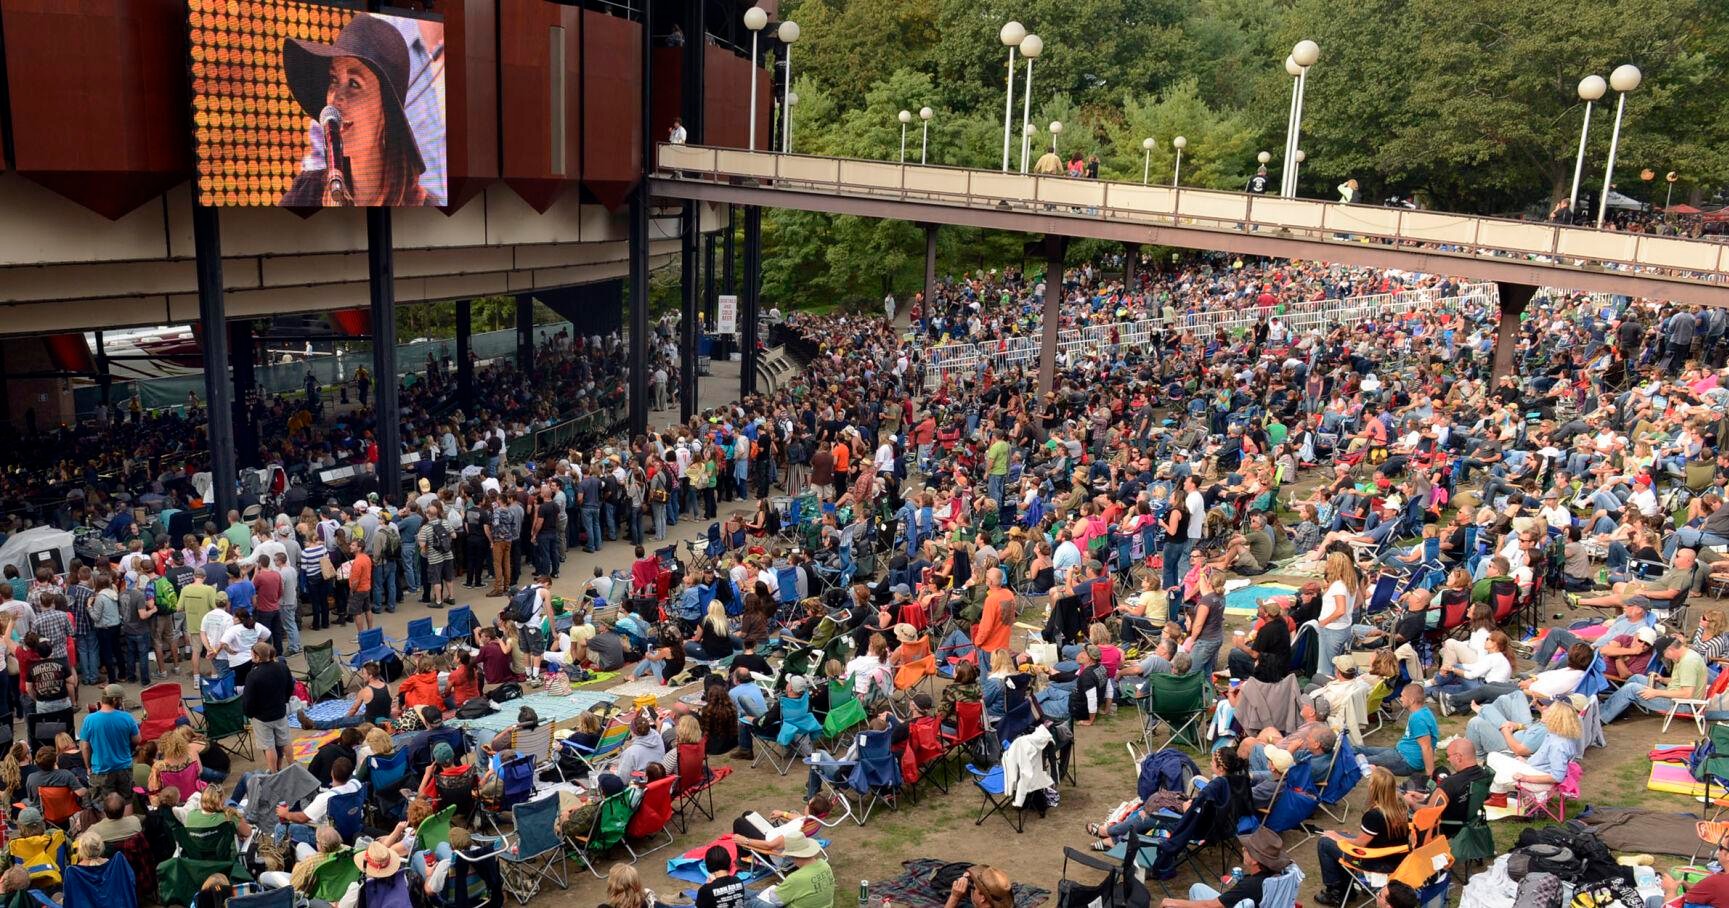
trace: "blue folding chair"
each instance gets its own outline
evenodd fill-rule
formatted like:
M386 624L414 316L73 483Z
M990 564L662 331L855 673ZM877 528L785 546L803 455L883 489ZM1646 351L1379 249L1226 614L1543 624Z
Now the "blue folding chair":
M224 908L294 908L297 897L296 891L288 885L276 888L259 890L243 895L230 898L226 901Z
M367 792L364 785L360 790L331 797L328 803L328 820L345 842L352 842L362 831Z
M435 631L431 618L417 618L408 622L402 650L405 655L419 652L434 653L442 652L446 647L448 642L444 636Z
M182 696L183 703L189 711L202 713L204 701L223 701L231 699L236 695L236 686L235 673L231 670L227 670L220 677L212 678L202 675L198 676L198 685L200 693L198 697Z
M373 796L373 806L379 815L392 821L404 819L406 812L406 801L402 795L401 790L409 771L409 752L405 749L397 749L388 756L368 756L366 763L368 770L368 785Z
M1003 767L999 764L986 771L970 763L964 768L972 776L975 786L981 791L982 801L979 815L975 821L975 826L980 826L991 814L1000 814L1015 830L1018 834L1024 831L1025 806L1014 806L1012 796L1007 793L1003 778ZM1014 819L1010 819L1009 811L1012 807L1015 813Z
M514 817L514 808L530 799L534 792L536 762L535 755L525 753L514 756L500 765L498 772L502 785L502 792L496 804L487 804L483 814L492 825L495 833L499 835L504 834L498 825L498 817L506 811L512 811Z
M100 905L123 905L139 903L136 879L130 862L118 856L97 866L72 865L64 868L62 880L62 899L66 908L93 908ZM55 904L51 899L46 904Z
M858 736L858 748L857 759L848 778L848 786L858 797L859 803L854 812L857 823L862 827L877 804L885 804L892 810L896 809L899 790L903 782L899 759L891 750L891 736L889 731L861 731Z
M514 840L496 856L503 862L504 889L524 905L538 893L544 881L554 882L561 889L568 889L565 841L558 830L559 797L555 793L545 797L517 804L510 809L514 827Z
M474 632L476 625L475 617L470 606L458 606L451 609L448 614L446 626L439 632L447 645L470 637Z
M381 661L397 655L396 650L388 644L382 629L371 628L358 633L358 651L347 663L348 668L357 671L368 661Z
M780 605L794 605L799 601L798 592L798 574L797 567L776 567L774 573L778 589L777 599Z

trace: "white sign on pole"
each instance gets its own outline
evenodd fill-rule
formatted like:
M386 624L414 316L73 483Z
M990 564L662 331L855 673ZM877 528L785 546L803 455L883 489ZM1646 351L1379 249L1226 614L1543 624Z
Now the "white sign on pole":
M716 332L721 335L736 335L738 331L738 297L734 295L718 295L716 327Z

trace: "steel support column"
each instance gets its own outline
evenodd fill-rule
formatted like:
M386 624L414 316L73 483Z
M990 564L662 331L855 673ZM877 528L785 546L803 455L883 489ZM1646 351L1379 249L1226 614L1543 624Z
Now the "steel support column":
M533 300L531 295L524 293L516 296L516 323L515 327L516 355L517 369L524 374L532 371L535 350Z
M217 209L193 204L193 219L195 262L200 316L207 427L215 511L219 522L226 521L226 515L236 507L237 472L234 448L232 398L228 376L228 349L225 319L219 217Z
M459 403L466 414L472 415L474 400L473 375L471 342L472 336L472 299L463 299L456 302L456 350L455 379L457 386Z
M396 360L396 333L394 291L394 257L391 209L382 207L366 208L369 290L371 312L375 430L375 440L379 450L377 472L381 495L388 501L400 503L402 494L400 394L401 382Z
M1140 248L1140 243L1126 243L1125 248L1125 261L1124 280L1125 290L1132 293L1137 285Z
M718 295L716 276L718 243L716 236L710 235L703 238L705 248L703 274L703 286L702 321L705 326L713 326Z
M761 263L761 228L762 208L755 206L745 208L744 227L745 236L744 293L740 301L740 334L742 350L740 380L740 397L750 396L756 392L758 332L758 315L760 303Z
M1500 319L1497 326L1495 347L1492 370L1492 381L1498 381L1501 376L1512 373L1515 365L1514 359L1519 342L1521 317L1537 288L1530 285L1496 282L1499 294Z
M699 261L700 213L698 202L686 201L683 207L681 241L681 298L679 384L681 422L688 422L697 410L698 383L697 364L697 322L699 290Z
M628 299L627 330L630 353L629 378L629 417L630 433L634 436L646 433L649 422L649 380L652 369L649 359L649 338L648 298L649 280L648 197L646 180L631 195L629 206L629 277L630 291Z
M735 266L737 253L735 231L736 225L735 206L727 203L726 208L725 228L722 235L723 241L722 288L721 293L731 295L739 293L736 281Z
M934 304L936 293L937 247L937 224L924 224L925 238L924 283L923 289L924 311L929 312Z
M1063 275L1067 238L1056 235L1046 235L1045 248L1047 263L1042 321L1042 335L1039 365L1038 397L1048 394L1055 386L1055 369L1060 317L1060 306L1063 295Z
M233 431L237 467L242 468L257 468L262 466L256 419L258 397L256 371L257 357L257 341L253 336L249 322L245 320L227 320L230 362L232 367Z

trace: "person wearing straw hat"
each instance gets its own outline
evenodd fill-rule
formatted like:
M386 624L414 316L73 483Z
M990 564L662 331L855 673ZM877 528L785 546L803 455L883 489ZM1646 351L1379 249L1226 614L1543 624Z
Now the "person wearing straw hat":
M1292 862L1284 854L1280 835L1265 827L1261 827L1249 834L1237 837L1243 854L1243 877L1222 893L1202 882L1191 885L1188 899L1164 898L1159 908L1224 908L1246 902L1261 904L1266 881L1285 872Z
M747 904L748 908L832 908L834 900L835 878L832 870L817 843L796 830L784 833L780 854L790 859L796 868L779 883L766 889Z
M375 840L352 858L362 874L361 879L351 884L341 900L342 904L376 905L405 905L410 903L410 893L406 876L403 872L403 856L383 842Z
M339 136L344 162L324 161L325 167L301 171L278 204L291 207L375 206L418 206L439 204L418 183L426 165L404 108L410 73L410 54L401 34L383 18L359 12L344 27L334 43L327 44L296 38L284 38L281 49L283 68L290 91L306 115L320 120L328 107L340 115ZM312 148L308 157L317 161L322 149Z

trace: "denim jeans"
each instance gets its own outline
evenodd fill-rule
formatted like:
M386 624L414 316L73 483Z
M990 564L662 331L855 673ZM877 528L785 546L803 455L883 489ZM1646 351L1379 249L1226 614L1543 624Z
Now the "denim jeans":
M994 502L1000 505L1003 501L1004 489L1006 478L1006 474L990 474L988 477L989 498Z
M397 579L394 562L381 559L373 564L373 584L371 592L371 611L376 614L382 610L394 613L396 609Z
M534 546L534 559L536 572L549 575L555 574L559 565L557 548L559 536L555 533L543 533L536 538Z
M1697 549L1709 546L1729 545L1729 538L1705 532L1696 528L1684 527L1671 535L1664 547L1664 556L1666 560L1673 560L1678 549L1682 547Z
M280 609L280 623L282 634L282 655L286 656L300 652L302 648L298 623L299 619L299 606L297 602L292 603L283 602Z
M1318 652L1315 676L1330 679L1334 678L1333 657L1350 652L1354 630L1348 627L1343 629L1330 629L1322 627L1318 631Z
M74 638L78 662L78 673L81 684L93 685L97 682L100 665L100 649L98 641L93 631L81 637Z
M325 629L329 624L329 612L328 585L326 579L321 576L305 580L305 596L311 611L312 630Z
M403 586L406 591L412 591L420 589L422 585L421 576L422 559L416 549L404 547L401 559L403 578Z
M1538 672L1546 669L1557 651L1564 652L1583 640L1566 629L1562 628L1551 628L1534 654L1534 659Z
M584 551L592 553L598 551L602 539L601 532L600 507L582 507L581 512L582 525L588 539Z
M129 675L135 673L137 681L142 685L148 685L151 681L149 664L152 651L152 640L148 634L125 634L126 651L124 665Z
M1191 541L1185 537L1168 539L1163 550L1162 584L1165 589L1172 589L1180 584L1188 566Z
M1395 746L1379 746L1365 745L1358 751L1371 765L1386 768L1395 775L1403 776L1421 772L1422 766L1413 767Z
M127 658L126 644L120 626L114 625L107 627L98 627L96 631L100 652L100 660L107 671L109 683L118 683L125 674L124 664ZM0 709L0 714L4 714L6 710Z
M1217 658L1222 642L1222 638L1215 638L1211 639L1203 637L1197 639L1191 652L1191 673L1202 673L1210 677L1216 667Z
M1195 883L1189 888L1188 898L1192 901L1203 902L1217 900L1221 893L1212 887L1202 883ZM1223 908L1242 908L1246 906L1253 908L1255 903L1247 898L1237 902L1235 906L1223 906Z
M630 678L634 680L652 673L657 680L664 680L665 661L643 659L632 671Z
M600 510L604 539L608 541L617 540L618 534L617 507L612 504L603 504Z
M1608 724L1629 708L1636 706L1648 713L1666 713L1676 705L1672 699L1660 697L1646 699L1640 697L1639 693L1652 686L1650 676L1641 674L1632 676L1605 701L1600 714L1601 722Z

